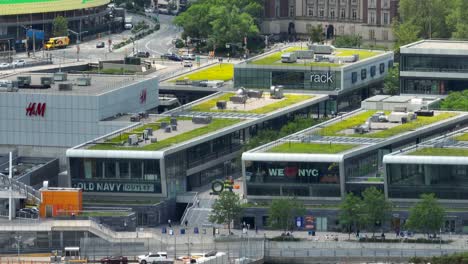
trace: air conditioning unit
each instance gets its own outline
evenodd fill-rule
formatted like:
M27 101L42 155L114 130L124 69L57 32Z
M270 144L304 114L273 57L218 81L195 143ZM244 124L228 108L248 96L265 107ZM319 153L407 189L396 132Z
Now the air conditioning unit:
M155 137L154 137L150 139L151 144L152 143L156 143L157 142L157 138Z
M149 139L148 130L144 129L146 130L143 130L143 138L144 140L148 140Z
M72 86L74 86L70 83L62 83L58 85L59 91L70 91L72 90Z
M212 117L210 116L196 116L192 118L192 122L195 124L207 124L211 123L212 119Z
M132 135L129 135L128 140L128 144L131 145L137 145L138 143L138 135L134 134L130 134Z
M61 72L56 72L56 74L55 72L53 76L54 80L55 81L66 81L67 79L67 73Z
M164 130L166 133L170 133L171 131L171 127L170 126L166 126L164 129Z
M216 104L217 108L221 110L223 110L227 108L227 102L224 100L219 100L221 101L217 101Z
M54 79L51 77L41 77L40 79L41 85L50 85L54 83Z
M19 87L29 86L31 83L31 76L18 76L17 79Z
M76 81L78 86L90 86L91 84L91 78L89 77L78 77Z
M170 122L171 125L177 125L177 119L173 117L171 117Z
M146 128L145 130L147 131L148 135L148 136L152 136L153 134L153 129L151 128Z

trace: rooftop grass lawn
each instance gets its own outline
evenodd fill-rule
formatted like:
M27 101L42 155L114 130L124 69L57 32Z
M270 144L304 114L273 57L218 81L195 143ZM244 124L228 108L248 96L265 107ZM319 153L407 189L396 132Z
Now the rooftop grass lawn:
M228 81L233 79L234 73L234 69L233 64L227 63L221 63L189 74L181 76L175 80L183 80L187 78L191 80L219 80Z
M422 148L416 150L412 152L407 153L407 155L418 156L458 156L467 157L468 155L468 149L456 148Z
M339 133L339 132L344 130L353 128L357 126L365 123L367 119L373 115L377 111L368 111L354 116L342 121L321 129L319 132L320 135L325 136L347 136L354 137L377 138L386 138L394 136L408 131L415 130L421 127L428 125L453 117L457 115L457 113L440 113L437 115L430 117L420 116L415 120L409 122L405 124L401 124L391 128L374 133L356 134L347 135ZM390 112L386 112L387 116Z
M134 147L122 146L118 143L123 142L120 140L120 136L117 136L105 142L108 143L116 143L118 144L97 144L90 147L89 149L96 150L127 150L144 151L159 150L170 146L176 144L210 133L223 128L228 127L242 121L241 119L213 119L211 123L203 127L198 128L163 140L140 147ZM135 130L130 133L126 133L126 138L128 138L128 134L133 134ZM143 127L138 129L139 131L144 129Z
M380 53L378 52L368 50L364 50L346 49L337 49L336 52L338 57L351 56L358 53L359 57L359 60L363 60L377 55Z
M463 134L456 137L454 139L458 141L468 141L468 133L463 133Z
M220 96L214 98L202 103L196 105L191 108L191 111L206 112L242 112L249 113L262 114L269 113L288 106L310 99L315 96L309 95L287 94L284 95L285 99L280 101L269 104L259 108L248 111L243 111L242 109L238 110L226 110L212 109L216 106L216 102L222 100L229 101L230 97L234 96L234 93L227 93Z
M132 212L114 211L90 211L86 212L82 212L78 215L85 217L120 217L127 216Z
M317 154L334 154L342 152L353 148L357 146L352 144L325 144L311 143L287 142L280 145L271 148L266 152L281 153L294 153Z

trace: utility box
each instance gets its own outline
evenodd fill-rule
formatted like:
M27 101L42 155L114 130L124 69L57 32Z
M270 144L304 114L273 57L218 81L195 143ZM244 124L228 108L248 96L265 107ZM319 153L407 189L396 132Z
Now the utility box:
M39 214L41 218L47 218L59 216L69 216L78 215L81 213L83 204L82 201L82 189L78 188L63 188L49 187L45 186L40 189L42 201L39 207Z

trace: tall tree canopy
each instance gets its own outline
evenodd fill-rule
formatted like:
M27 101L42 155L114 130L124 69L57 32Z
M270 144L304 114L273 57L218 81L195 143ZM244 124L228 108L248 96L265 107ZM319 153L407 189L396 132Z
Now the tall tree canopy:
M263 10L262 0L200 0L195 2L183 13L174 19L174 23L184 29L184 36L199 39L205 39L211 45L215 47L224 47L226 43L242 43L244 37L251 37L258 34Z

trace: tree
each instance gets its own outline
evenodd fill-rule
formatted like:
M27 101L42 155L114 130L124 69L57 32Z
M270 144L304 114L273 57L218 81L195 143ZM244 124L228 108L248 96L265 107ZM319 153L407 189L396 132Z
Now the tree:
M441 109L448 110L453 110L468 111L468 89L466 89L461 92L451 92L441 103Z
M433 234L439 231L443 224L444 220L445 212L444 208L440 206L434 194L422 194L420 197L421 200L414 205L410 210L409 217L405 225L410 229L421 232L428 235Z
M385 94L394 95L398 94L400 89L399 70L399 66L395 66L391 68L390 68L387 75L385 76L384 81L384 92Z
M362 44L362 37L357 35L346 35L342 36L337 36L334 42L334 46L342 48L359 48Z
M374 237L377 225L381 225L385 222L392 207L391 203L385 199L385 195L381 191L374 187L371 187L364 190L362 194L363 199L362 204L361 218L363 222L373 234Z
M67 36L68 34L68 22L66 18L62 16L58 16L54 18L52 26L53 30L53 36L57 37L62 36Z
M452 33L452 37L458 39L464 39L468 38L468 1L464 0L453 0L453 7L449 9L449 13L447 16L447 25L455 31Z
M320 43L324 41L325 37L323 28L321 24L320 24L316 26L311 26L307 28L310 38L312 43Z
M352 193L348 193L345 198L340 205L340 209L339 220L341 224L345 226L348 232L349 236L353 231L356 232L360 222L361 215L362 199L358 196L357 196Z
M218 224L227 224L228 226L229 234L231 234L231 224L234 220L238 219L242 210L240 202L240 197L235 192L225 191L220 194L218 198L214 203L212 207L212 211L209 217L209 221Z
M399 50L400 47L413 42L417 41L419 38L419 33L420 29L415 25L408 22L406 23L400 23L398 20L394 20L392 24L392 30L395 38L395 42L394 46L395 50Z
M284 198L280 199L274 199L271 204L269 210L269 225L274 228L282 229L285 232L292 230L295 225L295 217L299 216L303 216L306 212L306 210L303 203L300 202L294 198Z

